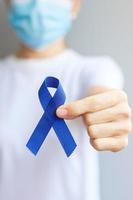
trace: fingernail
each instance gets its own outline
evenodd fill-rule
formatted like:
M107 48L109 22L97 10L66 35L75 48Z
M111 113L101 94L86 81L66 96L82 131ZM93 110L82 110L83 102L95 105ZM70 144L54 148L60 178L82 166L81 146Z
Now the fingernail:
M57 114L59 117L63 117L67 116L68 112L67 109L62 108L58 108L60 109L57 109Z

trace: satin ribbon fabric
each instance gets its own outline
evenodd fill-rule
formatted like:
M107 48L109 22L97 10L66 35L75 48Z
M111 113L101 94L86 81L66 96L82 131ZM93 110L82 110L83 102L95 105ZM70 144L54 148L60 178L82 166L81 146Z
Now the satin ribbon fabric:
M42 106L44 110L45 111L40 120L29 140L26 146L27 146L30 151L35 155L37 154L40 148L47 136L52 126L54 130L66 154L68 158L69 157L77 146L66 124L64 120L57 117L56 114L56 109L63 104L64 104L66 97L63 89L58 79L54 77L47 77L44 81L42 85L39 90L39 99ZM50 93L48 88L55 88L56 90L53 96Z

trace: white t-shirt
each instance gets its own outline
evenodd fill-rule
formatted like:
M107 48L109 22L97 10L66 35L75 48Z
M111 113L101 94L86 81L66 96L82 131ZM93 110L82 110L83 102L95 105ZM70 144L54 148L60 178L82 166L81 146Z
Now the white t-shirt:
M96 151L91 147L85 126L81 118L69 121L66 122L77 144L77 147L71 157L67 158L59 142L53 129L51 129L37 156L33 156L30 151L26 148L26 144L44 111L38 99L38 90L44 80L48 76L53 76L59 78L67 96L66 102L72 101L84 97L91 86L105 86L111 88L121 88L123 84L123 79L121 71L115 62L108 57L88 57L82 56L71 50L66 50L62 53L52 58L42 59L18 59L13 56L11 56L0 61L0 199L3 200L99 200L99 178L98 155Z

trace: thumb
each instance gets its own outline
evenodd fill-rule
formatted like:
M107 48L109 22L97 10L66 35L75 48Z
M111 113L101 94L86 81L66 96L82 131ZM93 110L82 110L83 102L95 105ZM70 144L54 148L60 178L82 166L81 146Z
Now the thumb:
M69 119L73 119L78 117L83 114L87 112L86 105L84 101L84 99L80 100L78 100L74 102L69 103L61 106L56 110L56 113L59 118Z

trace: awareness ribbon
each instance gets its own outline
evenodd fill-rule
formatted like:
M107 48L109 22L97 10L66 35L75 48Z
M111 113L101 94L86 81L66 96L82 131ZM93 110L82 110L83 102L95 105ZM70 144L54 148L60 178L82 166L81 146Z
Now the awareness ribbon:
M50 130L52 126L54 130L66 154L68 158L69 157L77 146L66 124L64 120L56 116L56 109L63 104L64 104L66 97L63 89L58 79L54 77L47 77L40 88L38 93L40 102L44 110L45 111L40 120L29 140L27 144L26 145L31 152L35 155L37 154L49 131L51 131ZM49 87L52 88L56 88L56 91L52 97L48 89Z

